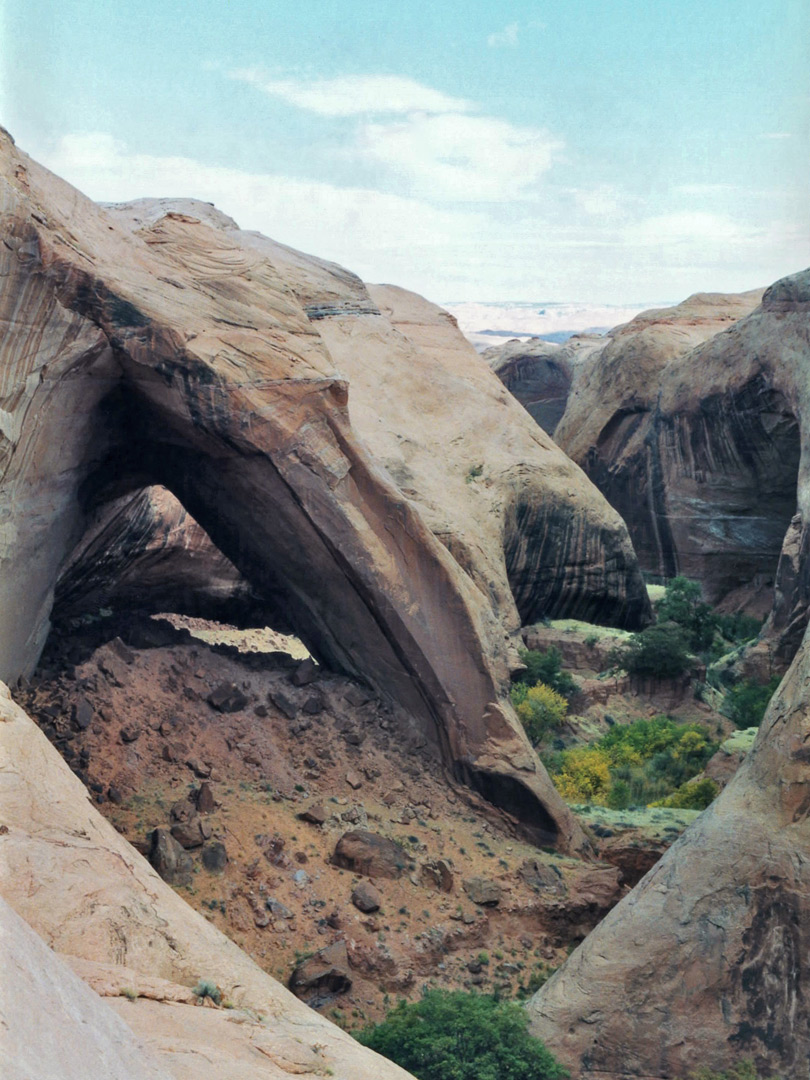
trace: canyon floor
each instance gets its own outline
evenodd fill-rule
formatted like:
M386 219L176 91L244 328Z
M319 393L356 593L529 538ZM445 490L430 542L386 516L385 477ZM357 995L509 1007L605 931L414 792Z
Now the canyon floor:
M88 797L134 847L149 857L155 830L171 831L187 854L166 875L178 892L275 977L288 985L295 971L296 993L349 1030L379 1019L398 998L418 998L424 987L475 988L512 997L535 990L697 816L696 811L660 809L618 812L591 806L581 812L600 854L587 863L522 841L509 818L452 780L418 735L403 743L393 711L360 684L317 668L296 638L169 616L123 624L110 617L84 620L53 634L38 671L16 696L88 787ZM606 679L587 667L594 637L583 647L582 629L562 624L558 629L538 627L534 636L561 643L579 663L580 714L564 728L567 743L592 739L611 724L667 711L685 721L699 720L715 738L731 725L687 689L661 684L646 694L632 693L622 679ZM340 838L358 832L350 859L334 859ZM216 983L215 970L200 976Z

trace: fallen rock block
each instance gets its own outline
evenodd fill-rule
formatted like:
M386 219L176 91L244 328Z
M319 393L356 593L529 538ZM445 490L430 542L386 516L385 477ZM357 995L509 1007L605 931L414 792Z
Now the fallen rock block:
M412 865L404 849L394 841L366 830L354 830L344 834L338 841L332 859L333 865L370 877L397 878Z

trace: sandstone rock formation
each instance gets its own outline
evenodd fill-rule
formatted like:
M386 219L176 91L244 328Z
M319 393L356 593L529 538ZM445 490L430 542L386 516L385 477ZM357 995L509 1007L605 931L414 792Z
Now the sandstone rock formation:
M646 313L612 334L610 343L577 382L555 438L577 460L626 519L642 566L668 578L680 573L701 581L710 602L766 614L772 603L779 554L782 549L775 617L792 643L783 649L787 662L798 645L806 622L795 622L807 599L798 566L804 534L802 508L796 487L806 435L799 433L808 353L806 338L808 274L787 278L768 289L754 311L759 292L734 297L698 296L667 312Z
M237 625L273 623L283 627L281 613L269 610L244 578L170 492L159 486L151 486L103 504L95 511L81 539L60 572L55 590L53 620L59 621L109 608L118 612L129 609L145 612L167 611L222 621Z
M157 484L171 491L263 599L283 615L323 664L365 680L399 706L401 719L422 733L453 774L512 815L536 841L577 849L587 843L533 755L506 696L519 625L545 614L568 614L640 626L649 615L646 596L624 525L578 470L513 402L444 312L409 294L387 287L369 290L351 273L248 233L204 203L146 201L104 211L20 153L5 134L0 140L2 163L3 385L0 418L0 555L0 674L12 679L30 669L44 642L58 572L106 504Z
M171 1075L158 1058L136 1039L132 1031L34 932L0 897L0 958L4 991L0 997L0 1072L5 1080L31 1080L38 1077L57 1077L61 1080L85 1080L89 1077L103 1077L107 1080L171 1080Z
M537 338L524 342L513 340L504 345L485 350L482 355L510 392L526 409L537 423L550 435L554 435L555 430L565 411L573 379L578 366L605 347L605 337L595 334L576 334L564 346Z
M806 1077L810 1052L810 1011L807 999L810 970L810 839L807 822L810 809L810 728L806 704L810 665L810 643L806 638L772 703L750 754L716 802L702 814L628 896L618 904L531 1002L532 1029L580 1077L607 1080L681 1077L700 1066L721 1070L748 1057L765 1076Z
M16 969L19 955L32 964L3 996L5 1014L17 1017L17 1004L44 993L20 1021L22 1036L36 1017L36 1045L59 1036L60 1012L52 998L64 987L63 1005L91 1026L81 1030L88 1054L106 1055L111 1071L69 1070L61 1060L57 1076L123 1076L208 1080L260 1078L279 1080L293 1074L333 1075L341 1080L407 1080L408 1073L366 1049L308 1007L263 972L247 955L184 902L89 803L86 790L31 720L11 701L3 685L0 697L0 896L57 952L63 955L96 990L108 999L131 1030L163 1064L165 1072L144 1053L141 1065L125 1075L118 1064L132 1060L134 1041L56 969L56 962L16 929L3 943L3 984ZM215 982L234 1010L196 1006L193 989L201 979ZM12 1077L43 1076L42 1069L7 1073ZM29 1047L19 1047L21 1071L30 1060ZM53 1028L43 1024L38 1005L53 1019ZM51 1045L42 1060L56 1061L57 1048ZM54 979L52 994L40 985L46 976ZM70 1046L71 1032L66 1031L59 1046ZM110 1038L120 1038L116 1058Z

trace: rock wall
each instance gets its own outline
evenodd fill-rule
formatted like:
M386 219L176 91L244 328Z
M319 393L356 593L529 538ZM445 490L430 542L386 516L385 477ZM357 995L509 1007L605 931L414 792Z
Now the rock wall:
M226 622L235 625L284 625L283 613L271 610L170 492L156 485L102 504L90 520L80 542L60 572L55 590L52 621L59 622L109 608L119 613L126 610L155 613L167 611Z
M757 294L728 298L719 309L729 325L718 333L718 320L707 319L684 336L683 324L696 298L677 308L665 322L647 315L649 325L637 333L631 323L621 330L576 385L555 436L626 518L640 562L646 569L667 578L679 573L701 581L707 600L731 609L768 610L776 596L770 629L783 669L797 648L807 622L807 586L798 555L805 545L807 444L808 295L810 271L778 281L763 294L760 305L744 316ZM707 336L703 343L686 350L680 346L694 343L695 335ZM718 298L700 298L711 311Z
M810 974L810 768L810 728L805 701L810 670L810 643L806 638L763 722L754 745L734 779L624 900L617 905L530 1003L531 1028L579 1077L603 1080L680 1078L700 1066L719 1071L750 1058L764 1076L807 1077L810 1060L810 1013L807 997Z
M576 466L531 422L439 309L396 289L374 295L350 272L245 232L205 203L145 201L104 211L23 155L3 135L0 204L6 242L0 252L4 328L0 398L0 673L12 679L30 669L43 645L58 572L106 504L156 484L170 490L239 572L326 665L365 680L398 705L450 770L503 807L537 840L578 849L588 845L529 746L507 698L521 621L564 611L638 626L649 617L648 601L625 527Z

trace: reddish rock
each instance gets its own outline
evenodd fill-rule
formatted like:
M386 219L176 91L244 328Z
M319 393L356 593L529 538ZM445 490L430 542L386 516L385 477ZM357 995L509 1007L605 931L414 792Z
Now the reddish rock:
M408 855L400 845L389 839L366 830L355 830L346 833L339 839L332 857L333 864L368 877L397 878L411 865Z

